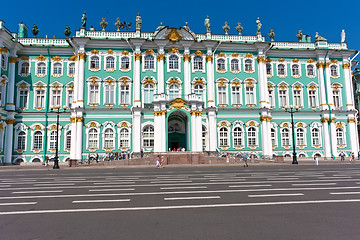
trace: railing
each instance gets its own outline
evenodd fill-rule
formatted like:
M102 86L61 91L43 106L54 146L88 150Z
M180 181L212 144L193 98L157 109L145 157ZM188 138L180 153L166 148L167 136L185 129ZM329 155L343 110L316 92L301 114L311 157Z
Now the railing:
M287 49L291 48L304 49L315 49L316 47L315 43L294 42L293 42L272 42L272 45L277 48L280 49ZM328 43L327 46L330 49L347 49L347 44L345 43Z
M244 42L259 42L257 41L264 42L265 40L265 38L261 36L262 37L254 36L235 35L211 35L210 41L211 40L221 41L225 41ZM207 38L205 34L196 34L196 38L199 40L206 40Z
M68 47L69 45L66 39L57 39L39 38L18 38L17 41L24 45L36 45L49 46L51 45L64 47Z

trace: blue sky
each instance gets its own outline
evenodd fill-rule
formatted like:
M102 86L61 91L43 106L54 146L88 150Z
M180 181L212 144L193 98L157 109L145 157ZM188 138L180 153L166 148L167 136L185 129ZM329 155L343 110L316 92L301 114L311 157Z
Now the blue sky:
M1 5L2 11L0 18L11 32L17 32L19 22L24 22L29 28L29 35L32 36L31 29L35 23L40 30L38 37L52 37L63 38L65 26L69 25L73 33L80 28L82 12L86 11L88 19L87 27L94 26L97 30L101 29L99 23L104 16L109 24L106 30L111 31L116 31L114 24L118 16L121 21L131 22L135 28L135 18L138 12L142 15L142 32L153 32L161 21L165 26L176 27L183 26L187 20L191 29L196 33L205 33L204 20L208 14L211 22L211 31L215 34L222 34L224 22L228 21L230 28L229 34L237 34L235 27L237 22L241 22L243 28L243 35L256 35L256 20L259 16L262 23L262 34L268 38L269 29L273 28L276 34L275 41L297 41L296 36L298 29L302 29L304 34L311 35L313 42L316 31L330 42L340 42L340 33L343 28L346 32L346 39L349 49L360 50L360 37L359 18L360 1L354 0L333 1L335 0L323 1L306 0L298 1L271 1L267 0L247 1L204 1L200 0L194 1L187 0L177 1L146 1L142 0L132 1L72 1L55 2L41 0L35 1L22 0L14 1L4 0ZM359 56L355 59L360 60Z

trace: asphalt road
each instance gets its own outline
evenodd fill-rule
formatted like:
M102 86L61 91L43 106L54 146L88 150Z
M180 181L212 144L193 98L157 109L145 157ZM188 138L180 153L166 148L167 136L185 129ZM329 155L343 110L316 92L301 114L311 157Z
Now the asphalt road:
M360 169L357 165L299 166L260 166L245 168L241 166L220 167L145 169L138 168L118 169L71 169L28 171L0 171L0 240L47 239L129 239L134 240L141 239L208 239L297 239L315 240L328 239L360 239L360 230L358 226L360 210Z

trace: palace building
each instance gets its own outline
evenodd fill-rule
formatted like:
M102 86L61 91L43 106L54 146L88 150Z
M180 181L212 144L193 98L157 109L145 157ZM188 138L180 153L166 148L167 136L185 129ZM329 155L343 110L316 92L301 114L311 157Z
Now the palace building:
M17 33L11 32L0 20L0 157L2 163L43 162L46 156L53 158L58 143L59 161L86 159L89 155L98 153L101 157L110 152L129 151L134 158L142 152L164 153L173 149L183 148L192 153L204 152L213 155L217 152L254 154L260 158L271 159L275 156L291 157L294 143L298 157L312 157L316 155L326 158L338 157L340 152L358 154L357 115L355 108L350 63L350 57L357 51L349 50L345 41L331 43L317 34L313 43L308 35L299 32L294 42L274 41L274 31L270 31L268 40L261 33L261 24L258 18L256 35L241 35L242 28L240 24L235 28L239 34L228 34L229 26L225 23L223 35L213 34L210 29L210 18L205 19L204 34L194 34L186 23L185 27L175 28L160 25L154 32L141 32L141 17L137 15L135 31L120 30L119 20L115 25L118 31L107 31L104 17L100 32L92 28L86 29L86 15L74 37L64 39L46 38L36 38L38 31L35 25L32 31L35 37L28 37L28 27L21 22ZM292 105L295 110L292 125L291 114L284 109ZM55 124L59 114L59 127Z

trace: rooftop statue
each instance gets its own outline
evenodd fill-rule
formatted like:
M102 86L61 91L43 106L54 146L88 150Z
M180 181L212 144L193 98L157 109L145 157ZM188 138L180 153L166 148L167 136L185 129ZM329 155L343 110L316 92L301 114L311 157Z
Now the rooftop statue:
M106 26L107 28L108 22L104 21L107 19L104 17L102 17L102 21L100 23L101 28L102 26L102 31L105 31Z
M70 26L67 25L65 28L64 33L67 38L69 38L70 35L72 31L70 30Z
M185 26L183 26L183 30L184 29L190 32L190 28L188 26L188 22L185 22Z
M259 19L259 16L256 21L257 25L257 30L256 35L261 35L261 31L260 33L262 25Z
M40 30L38 29L37 25L34 24L32 30L31 30L34 36L35 39Z
M342 30L341 35L341 43L345 42L345 36L346 38L345 31L346 30Z
M210 20L208 15L207 18L205 20L204 24L206 28L206 33L210 33L211 32L210 27Z
M317 42L321 41L319 42L323 41L327 41L328 40L318 34L318 32L316 32L315 38L315 42Z
M82 28L86 29L86 25L87 19L86 12L84 12L81 19L82 23L81 28Z
M240 36L243 29L243 27L242 27L240 22L236 23L239 24L234 28L237 30L239 34Z
M141 31L141 26L142 20L140 14L139 12L136 18L136 31Z
M228 22L226 21L224 26L222 28L224 31L227 36L228 34L228 32L230 28L228 25Z
M299 30L298 31L298 32L296 36L298 38L299 42L301 42L304 34L303 34L301 29Z
M115 25L115 26L117 29L117 31L120 31L121 26L122 28L122 23L120 22L120 18L119 17L115 20L117 20L114 25Z
M269 34L268 35L271 41L274 41L275 34L273 30L274 29L270 29Z

